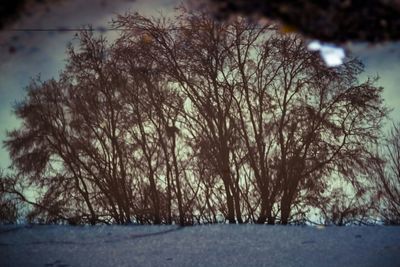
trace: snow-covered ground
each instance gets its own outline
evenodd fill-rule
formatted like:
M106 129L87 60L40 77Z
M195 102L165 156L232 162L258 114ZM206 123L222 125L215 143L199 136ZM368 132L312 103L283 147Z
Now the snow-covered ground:
M68 226L0 227L0 266L52 266L56 267L79 266L266 266L270 267L303 266L309 267L316 266L377 266L400 266L400 227L373 226L369 227L319 227L240 225L212 225L181 228L174 226L114 226L76 227Z

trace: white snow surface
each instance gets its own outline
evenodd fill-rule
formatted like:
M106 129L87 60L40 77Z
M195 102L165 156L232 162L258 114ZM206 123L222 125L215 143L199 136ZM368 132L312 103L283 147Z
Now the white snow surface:
M278 267L294 266L298 267L331 266L371 266L383 267L400 266L400 227L378 226L329 227L297 226L235 225L211 225L180 228L175 226L52 226L0 226L0 266L39 266L43 267L104 266L259 266Z

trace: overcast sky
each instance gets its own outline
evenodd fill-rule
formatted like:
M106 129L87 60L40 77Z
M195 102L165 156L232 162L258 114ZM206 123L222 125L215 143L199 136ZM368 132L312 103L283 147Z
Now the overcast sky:
M65 63L65 51L67 44L74 38L75 32L24 32L0 31L0 143L5 139L6 131L18 127L18 122L12 112L12 108L15 102L24 99L25 89L31 79L40 74L43 80L58 76ZM9 25L7 29L26 28L50 28L54 29L61 28L79 28L90 23L94 28L101 27L108 27L108 22L119 13L124 13L130 11L137 11L142 14L151 15L157 15L159 11L166 13L172 12L175 5L181 2L176 0L139 0L133 1L123 0L115 1L95 0L89 1L77 0L64 1L48 10L42 8L29 12L30 16L24 16L13 25ZM359 56L367 67L364 76L378 74L381 78L378 84L384 87L384 97L388 106L394 109L391 116L395 121L400 121L400 43L391 43L371 47L366 45L349 45L354 55ZM0 168L6 168L10 163L8 155L1 143L0 150Z

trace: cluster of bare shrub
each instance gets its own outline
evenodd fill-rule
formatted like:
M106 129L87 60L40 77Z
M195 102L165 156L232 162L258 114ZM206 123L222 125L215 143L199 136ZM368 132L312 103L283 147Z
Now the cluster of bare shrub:
M393 174L399 178L399 132L397 128L394 150L390 155L397 170L390 170L380 156L373 152L381 137L381 125L387 113L381 98L382 88L374 86L375 78L360 82L357 78L364 68L358 60L350 59L341 67L327 68L316 54L307 50L304 42L298 36L279 33L273 25L257 25L240 18L229 22L216 21L205 14L182 11L178 17L157 19L131 14L118 17L114 25L122 30L120 36L112 43L87 31L79 35L79 44L69 46L67 66L58 79L43 81L36 79L28 86L26 99L15 106L15 113L22 121L21 127L9 133L5 144L12 159L13 174L2 178L3 203L21 201L32 205L27 217L32 222L84 224L109 223L172 224L187 225L201 223L304 223L311 220L315 211L323 223L345 224L355 222L367 222L385 212L385 219L393 223L399 221L399 182L392 179ZM375 193L377 177L379 181L379 199ZM33 196L26 197L27 188Z

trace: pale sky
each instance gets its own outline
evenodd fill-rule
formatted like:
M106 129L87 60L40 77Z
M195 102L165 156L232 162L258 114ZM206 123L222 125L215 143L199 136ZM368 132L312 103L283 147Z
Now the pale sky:
M6 136L7 131L17 127L19 123L12 113L12 107L17 101L24 100L25 90L31 79L40 74L43 81L57 76L65 64L65 53L68 43L73 40L75 32L20 32L0 31L0 143L0 168L6 169L11 163L7 153L2 144ZM160 13L171 13L179 2L175 0L119 0L115 1L93 0L70 0L54 6L49 13L40 10L30 17L23 17L13 25L8 25L7 29L16 28L50 28L54 29L65 28L79 28L90 24L94 28L101 27L105 28L109 27L109 22L118 14L122 14L129 11L155 16ZM10 53L11 49L16 52ZM112 32L108 34L116 34Z
M2 144L7 131L17 127L19 123L11 112L14 103L23 99L25 95L24 88L28 85L31 78L40 74L43 81L58 75L65 65L65 51L68 43L72 41L75 32L22 32L0 31L0 148L0 168L6 168L11 164L8 155ZM90 23L94 27L108 27L107 23L119 13L134 11L147 15L157 15L161 10L164 14L172 12L174 7L181 2L177 0L138 0L134 1L122 0L115 1L93 0L89 1L79 0L70 0L54 6L49 13L38 9L29 17L23 17L13 25L8 25L8 29L14 28L79 28ZM400 42L370 47L366 45L348 45L354 55L360 57L366 66L366 75L374 75L378 74L381 78L378 84L384 87L384 97L388 106L394 110L390 117L396 121L400 121Z

